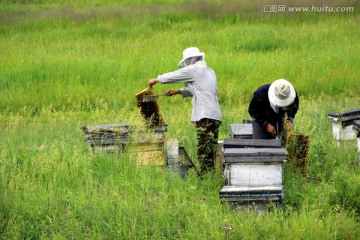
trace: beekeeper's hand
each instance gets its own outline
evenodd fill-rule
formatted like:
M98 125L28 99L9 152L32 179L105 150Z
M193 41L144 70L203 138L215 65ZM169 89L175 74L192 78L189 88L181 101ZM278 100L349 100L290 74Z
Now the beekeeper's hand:
M156 79L150 79L148 82L148 86L151 87L157 83L159 83L159 79L155 78Z
M285 125L286 130L289 131L293 130L293 122L290 120L286 120Z
M276 130L274 126L272 124L268 123L266 126L266 131L271 135L275 137L276 135Z
M169 90L164 94L167 96L171 96L176 95L181 93L181 92L178 88L178 90L171 89Z

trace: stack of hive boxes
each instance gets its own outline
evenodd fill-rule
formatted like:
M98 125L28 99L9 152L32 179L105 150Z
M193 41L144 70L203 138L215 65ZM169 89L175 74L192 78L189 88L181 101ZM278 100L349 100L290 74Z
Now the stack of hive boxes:
M281 146L281 142L279 139L267 140L239 138L233 138L225 139L223 143L223 152L224 156L223 160L225 184L219 193L220 198L232 203L281 202L284 194L284 164L288 155L286 149Z
M131 157L136 159L142 165L166 165L166 158L164 149L165 133L167 129L167 125L156 127L150 130L140 126L130 126L124 123L118 123L116 124L106 124L91 126L85 126L81 129L84 131L87 142L93 154L100 153L110 153L119 152L129 154Z

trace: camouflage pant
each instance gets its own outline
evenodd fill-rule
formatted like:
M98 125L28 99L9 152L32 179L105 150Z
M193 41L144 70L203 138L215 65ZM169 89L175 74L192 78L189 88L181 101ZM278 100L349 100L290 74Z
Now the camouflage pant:
M197 149L198 159L201 166L201 172L200 170L201 176L208 171L214 169L215 165L217 145L218 141L219 128L221 124L221 122L217 120L209 119L204 118L197 122L196 123L197 138L198 142Z

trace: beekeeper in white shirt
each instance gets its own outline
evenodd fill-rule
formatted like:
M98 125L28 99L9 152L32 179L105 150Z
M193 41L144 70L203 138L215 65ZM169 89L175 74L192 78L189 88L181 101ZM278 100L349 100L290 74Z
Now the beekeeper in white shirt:
M198 144L197 151L198 157L201 167L201 174L203 175L210 170L214 169L215 163L219 129L222 120L219 102L218 101L218 92L217 79L214 70L207 66L204 60L205 54L195 47L191 47L183 50L183 58L178 64L180 69L173 72L166 73L148 81L148 86L151 87L157 83L165 84L178 83L186 83L186 87L174 90L174 89L168 90L164 95L169 96L180 94L184 97L192 97L192 110L191 121L195 124L197 133Z

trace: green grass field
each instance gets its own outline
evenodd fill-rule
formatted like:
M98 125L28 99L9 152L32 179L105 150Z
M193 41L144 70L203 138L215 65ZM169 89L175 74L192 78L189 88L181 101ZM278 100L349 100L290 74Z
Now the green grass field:
M360 58L359 4L355 1L328 1L328 6L353 6L355 11L346 13L312 12L262 12L263 5L284 4L280 1L171 1L151 0L145 1L80 1L0 1L0 12L0 239L9 239L360 239L360 174L356 141L338 144L332 137L331 123L327 118L327 113L360 108L359 64ZM206 62L217 74L223 122L220 131L220 140L229 137L229 125L250 118L247 108L252 95L258 86L283 77L293 83L300 96L300 110L295 119L295 131L310 135L311 141L307 170L310 177L306 178L292 171L289 165L285 165L285 197L283 206L270 208L267 213L257 214L253 211L234 211L219 199L218 193L223 184L222 176L213 172L205 180L199 180L193 171L184 181L176 173L153 167L141 167L123 155L90 155L81 126L123 122L136 125L143 124L134 95L147 87L147 80L163 73L175 70L185 48L195 45L206 54ZM191 100L176 96L159 98L160 110L168 126L167 138L177 138L196 162L196 138L194 128L190 122ZM326 4L308 0L304 1L289 1L286 6L322 6ZM179 88L181 85L154 85L155 92L160 94L171 88Z

